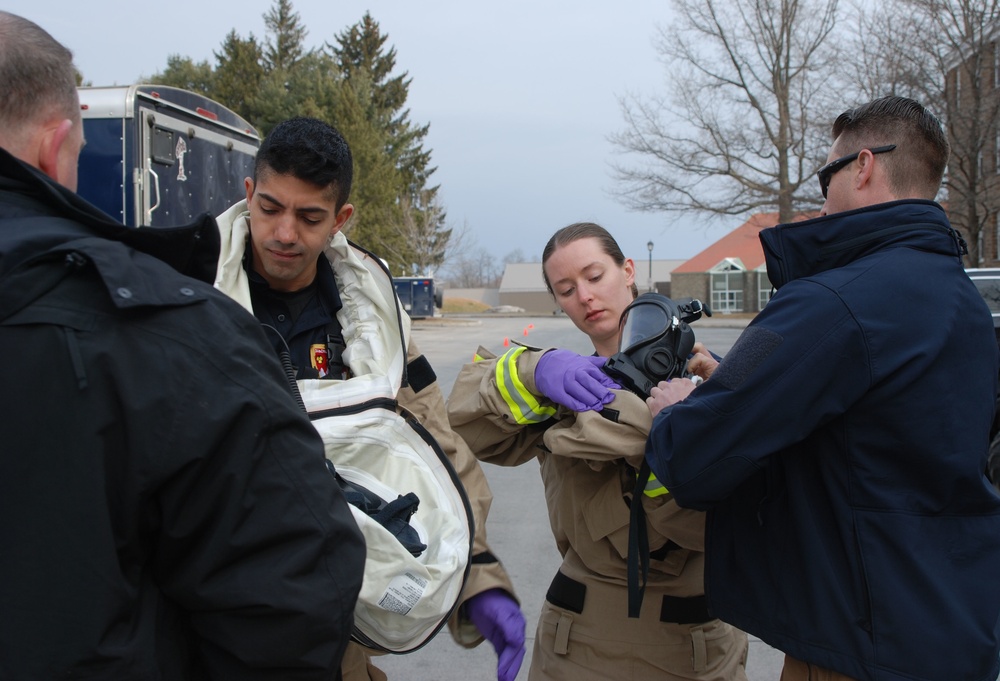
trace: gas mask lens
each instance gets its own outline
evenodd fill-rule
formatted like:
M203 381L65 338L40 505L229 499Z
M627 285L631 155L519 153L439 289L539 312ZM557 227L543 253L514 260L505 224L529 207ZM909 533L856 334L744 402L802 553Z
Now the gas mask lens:
M628 307L622 317L619 352L625 352L634 349L663 336L676 322L675 318L660 301L650 300L642 300L641 296Z

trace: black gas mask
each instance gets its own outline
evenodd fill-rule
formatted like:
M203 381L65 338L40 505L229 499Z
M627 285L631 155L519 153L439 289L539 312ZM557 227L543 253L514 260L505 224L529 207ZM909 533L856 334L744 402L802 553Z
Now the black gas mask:
M603 368L604 372L627 389L645 399L649 397L651 389L661 381L683 376L696 338L688 323L700 318L703 313L711 317L711 312L700 300L688 298L675 301L658 293L650 292L638 296L623 312L620 321L620 339L618 352L608 359Z

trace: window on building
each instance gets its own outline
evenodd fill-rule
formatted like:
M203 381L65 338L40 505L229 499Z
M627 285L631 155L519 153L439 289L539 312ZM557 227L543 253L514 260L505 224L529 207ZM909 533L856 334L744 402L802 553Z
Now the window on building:
M1000 89L1000 47L996 41L992 42L994 61L993 59L994 75L994 89Z
M995 257L996 260L1000 261L1000 212L994 217L995 225L995 241L994 245Z
M737 261L727 258L710 272L712 299L711 304L713 312L729 313L740 312L744 310L743 298L744 276L744 269Z
M773 291L773 286L769 279L765 268L757 270L758 282L758 311L763 310L770 299Z

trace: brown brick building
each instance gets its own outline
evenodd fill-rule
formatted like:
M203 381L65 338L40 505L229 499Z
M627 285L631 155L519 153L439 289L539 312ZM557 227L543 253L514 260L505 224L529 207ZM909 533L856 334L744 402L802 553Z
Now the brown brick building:
M772 288L764 266L764 257L758 234L763 229L777 224L777 213L761 213L753 216L746 222L682 264L672 272L671 293L674 298L692 297L699 299L711 309L714 314L759 312L770 298Z
M979 50L956 59L946 78L946 100L945 125L952 150L947 173L946 209L953 226L963 235L968 245L967 267L1000 267L1000 45L995 37L981 42Z
M708 305L714 314L751 313L759 312L769 300L772 292L772 285L767 276L762 247L759 238L760 231L776 225L778 221L778 212L755 214L743 224L673 270L671 286L671 298L694 297ZM799 219L811 217L816 214L804 214Z

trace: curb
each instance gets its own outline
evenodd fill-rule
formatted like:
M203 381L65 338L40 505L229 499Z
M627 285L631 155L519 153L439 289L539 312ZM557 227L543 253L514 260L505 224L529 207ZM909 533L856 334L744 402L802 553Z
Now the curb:
M412 319L411 326L415 328L434 328L448 326L481 326L483 319L514 318L551 318L551 315L533 314L501 314L486 313L474 315L453 315L437 317L428 317ZM730 317L704 317L692 323L693 328L703 327L726 328L744 328L752 321L751 317L734 318Z
M464 317L460 318L432 317L434 318L419 318L411 320L411 328L430 328L462 326L481 326L482 322L478 319Z

